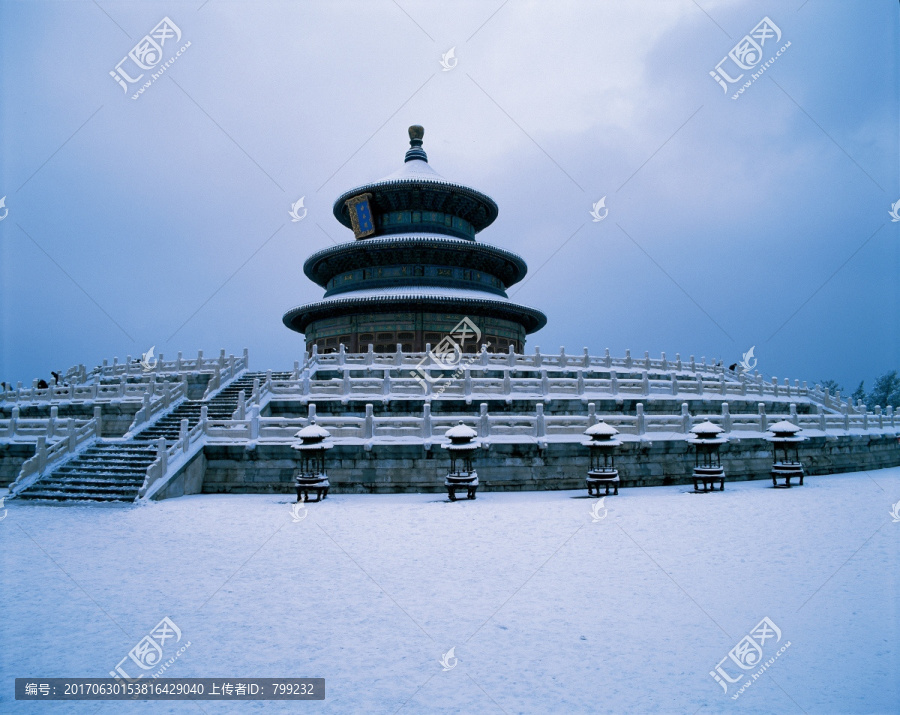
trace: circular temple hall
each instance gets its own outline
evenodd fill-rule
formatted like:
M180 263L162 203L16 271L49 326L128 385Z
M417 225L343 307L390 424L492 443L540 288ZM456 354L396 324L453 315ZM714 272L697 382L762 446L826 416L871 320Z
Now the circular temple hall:
M462 352L475 353L486 343L492 352L523 352L527 335L543 328L547 319L541 311L509 301L507 290L526 276L526 262L515 253L476 241L476 234L491 225L498 216L498 205L488 196L472 188L446 180L431 167L422 145L424 129L416 124L409 128L410 145L401 168L387 177L344 192L334 201L333 214L342 225L354 232L355 240L316 252L304 262L304 274L326 291L322 300L290 309L282 319L287 327L305 335L307 351L322 354L338 351L342 344L347 352L365 352L371 344L375 353L425 351L427 346L435 346L466 322L475 339L461 342Z

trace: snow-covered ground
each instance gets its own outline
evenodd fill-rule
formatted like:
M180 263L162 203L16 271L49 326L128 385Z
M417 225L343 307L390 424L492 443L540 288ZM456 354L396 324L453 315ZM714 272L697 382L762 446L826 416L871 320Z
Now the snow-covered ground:
M3 609L0 630L1 712L62 713L174 712L521 713L887 713L900 711L900 570L900 523L891 520L891 505L900 502L900 468L879 471L808 478L804 487L778 491L765 481L729 483L723 493L690 494L686 487L623 489L594 512L585 492L482 493L475 502L449 503L443 495L333 495L294 522L287 496L221 495L190 496L137 507L45 506L9 501L1 524ZM34 703L13 701L13 678L61 676L104 677L166 615L180 628L188 647L165 674L182 677L325 677L325 702L124 702ZM764 662L790 641L790 645L736 701L709 675L718 663L731 676L743 671L727 657L731 649L767 616L783 636L763 642ZM453 647L456 665L445 672L439 660Z

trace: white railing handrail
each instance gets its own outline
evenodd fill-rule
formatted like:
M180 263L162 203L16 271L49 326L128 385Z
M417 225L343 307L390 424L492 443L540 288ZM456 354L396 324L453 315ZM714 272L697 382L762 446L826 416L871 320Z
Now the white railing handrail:
M897 431L900 424L892 410L864 415L852 414L847 411L839 415L823 413L798 414L795 403L788 412L767 413L764 404L759 402L757 412L731 414L727 404L723 404L721 413L689 413L687 402L683 403L681 412L674 414L646 414L643 403L637 403L635 415L599 414L591 402L586 415L545 415L542 403L537 405L535 411L527 414L488 414L485 402L477 413L431 415L430 405L425 405L421 415L391 416L375 416L372 404L366 405L366 416L349 416L316 415L315 404L311 402L308 417L261 417L254 405L246 416L227 420L205 420L203 433L210 440L248 441L257 439L290 442L297 431L313 420L333 433L334 438L373 439L398 436L419 437L426 440L442 436L445 430L462 420L473 425L482 437L510 435L528 435L539 438L549 435L567 436L581 438L585 429L600 418L626 434L642 435L647 433L672 432L687 436L691 427L707 419L723 427L726 433L739 432L766 433L770 424L786 419L807 430L832 430Z
M47 445L46 438L42 436L38 437L34 456L24 462L16 479L9 487L9 494L14 496L38 480L41 476L55 468L100 438L102 429L102 419L99 414L99 408L95 408L95 417L79 427L75 427L73 418L68 420L67 437L50 446Z
M145 393L143 405L136 413L124 437L129 438L135 433L146 427L164 414L178 406L187 396L187 384L186 380L174 383L163 383L165 388L154 402L149 392Z
M200 421L192 428L187 429L188 419L182 420L179 437L171 446L167 445L165 438L161 437L157 440L157 457L147 468L145 479L138 493L138 499L151 498L166 482L188 459L191 453L201 447L205 441L207 424L207 406L202 406Z
M203 357L203 351L199 350L196 358L185 358L180 351L174 360L166 360L163 354L159 354L149 364L151 369L146 369L139 359L128 355L124 363L119 363L117 356L110 365L105 359L102 365L95 368L90 374L94 376L110 377L173 373L180 374L191 372L213 372L217 367L221 370L225 369L226 365L235 365L238 372L247 369L249 362L249 352L246 347L241 356L230 355L226 357L225 350L221 349L217 357Z

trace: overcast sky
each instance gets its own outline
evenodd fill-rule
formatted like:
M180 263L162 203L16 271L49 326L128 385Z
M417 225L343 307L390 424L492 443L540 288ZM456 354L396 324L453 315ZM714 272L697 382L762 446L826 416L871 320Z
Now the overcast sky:
M303 338L280 323L285 310L323 295L301 272L310 253L353 237L331 215L331 204L343 190L393 172L403 162L409 124L423 124L430 165L447 178L468 183L498 201L500 218L477 239L515 251L529 263L529 275L510 295L547 313L548 326L528 339L529 348L576 351L694 355L734 362L753 345L761 373L812 381L835 377L848 389L900 365L900 226L888 213L900 196L898 169L898 3L894 0L688 0L576 2L391 2L51 2L0 1L0 88L2 127L0 238L0 379L29 382L56 369L141 353L152 345L167 356L249 348L253 369L285 369L303 354ZM109 74L167 16L183 36L165 39L164 58L191 43L136 100ZM787 47L735 101L709 74L767 16L781 34L764 40L764 59ZM605 195L609 215L595 223L589 211ZM288 211L301 196L308 214L294 223ZM444 72L440 58L453 47L455 66ZM138 75L129 59L121 67L132 78ZM736 78L733 59L721 67Z

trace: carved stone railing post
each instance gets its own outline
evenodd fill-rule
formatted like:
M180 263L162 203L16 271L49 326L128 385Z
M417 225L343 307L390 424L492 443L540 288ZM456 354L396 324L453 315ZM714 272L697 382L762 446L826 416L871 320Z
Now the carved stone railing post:
M636 408L637 426L637 430L639 435L644 435L646 432L646 426L644 410L644 405L641 403L637 403Z
M730 433L732 430L732 422L730 412L730 408L728 403L723 401L721 406L722 420L722 426L725 433Z
M610 372L610 390L612 395L617 395L619 391L618 388L618 383L616 371L611 369Z
M490 424L488 412L488 407L487 403L481 403L480 406L479 433L479 437L484 438L490 436Z
M93 418L95 422L95 436L99 439L102 435L102 428L103 424L102 413L102 407L96 404L93 408Z
M168 470L168 451L165 437L160 437L157 442L157 458L160 462L159 471L159 477L161 478L165 476Z
M374 421L373 404L366 404L365 409L365 418L363 439L371 439L374 435Z
M250 438L251 440L255 440L259 438L260 422L260 408L258 404L254 403L250 408L249 422Z
M768 421L765 408L765 403L761 402L758 405L758 411L760 427L760 432L764 432L768 431Z
M189 423L187 418L183 418L180 423L179 434L179 443L183 453L187 453L189 446Z
M426 440L431 439L433 433L430 404L426 403L423 406L422 433L422 438Z
M691 415L690 415L688 403L682 403L681 408L681 416L682 432L686 434L690 433L691 425Z
M543 404L537 404L536 407L535 436L539 438L546 436L546 430Z
M596 404L592 402L588 404L588 427L592 426L597 423L598 418L596 412Z

